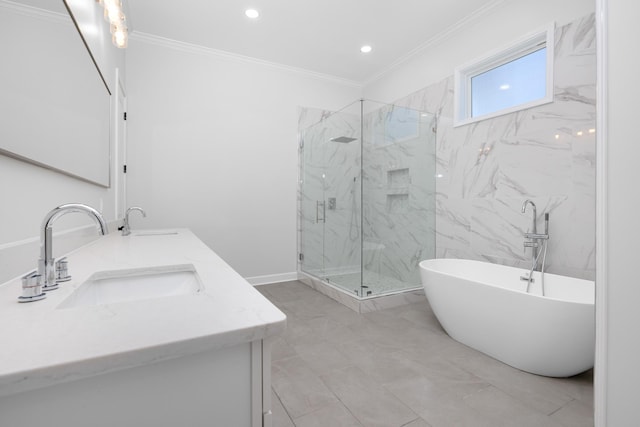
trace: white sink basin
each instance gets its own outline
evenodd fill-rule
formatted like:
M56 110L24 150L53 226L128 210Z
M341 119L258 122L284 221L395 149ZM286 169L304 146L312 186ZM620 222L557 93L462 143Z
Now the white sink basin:
M199 293L203 288L202 284L194 266L190 264L133 269L104 271L95 273L58 306L60 309L136 301Z

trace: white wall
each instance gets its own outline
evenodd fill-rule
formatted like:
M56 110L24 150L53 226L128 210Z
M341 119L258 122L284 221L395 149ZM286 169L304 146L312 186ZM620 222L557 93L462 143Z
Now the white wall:
M640 382L640 371L637 366L640 359L640 335L637 330L640 323L640 286L638 282L637 257L639 253L640 230L638 226L640 169L637 164L640 157L640 141L638 137L637 103L640 98L637 71L640 67L640 56L636 44L640 37L640 4L632 1L608 0L607 37L608 61L606 81L608 96L604 103L608 120L608 133L605 144L607 158L606 197L607 222L605 230L608 253L602 254L606 267L608 332L607 395L607 427L622 427L640 424L640 416L638 412L638 386Z
M299 106L318 107L335 110L361 97L360 87L282 68L220 55L204 49L176 43L167 44L148 36L132 39L127 50L128 84L128 204L142 206L147 212L147 218L132 218L132 228L188 227L244 277L291 275L296 271L297 126Z
M424 48L409 60L401 64L376 80L367 83L364 88L364 98L383 102L392 102L424 87L437 82L452 74L455 67L476 59L493 50L501 48L529 33L538 30L555 21L557 26L563 25L577 18L593 12L595 0L511 0L504 2L452 34L447 38Z
M112 221L116 218L115 207L115 191L111 188L106 188L84 182L47 169L0 155L0 193L2 197L2 209L0 209L0 284L37 267L40 225L46 213L60 204L73 202L88 204L102 211L107 221ZM54 230L54 234L64 234L54 239L54 257L71 250L97 236L93 220L76 214L66 216L57 221ZM124 70L124 54L111 45L111 39L107 37L96 44L104 52L110 52L102 66L105 77L112 87L117 66ZM110 33L107 24L103 19L97 22L100 27L96 31ZM111 145L111 158L115 159L114 152L115 142L112 130ZM78 233L68 233L78 227L83 228ZM115 166L112 161L111 168L112 177ZM73 266L69 266L73 275ZM82 42L78 36L78 44ZM87 61L91 60L87 54ZM100 7L96 2L95 7Z

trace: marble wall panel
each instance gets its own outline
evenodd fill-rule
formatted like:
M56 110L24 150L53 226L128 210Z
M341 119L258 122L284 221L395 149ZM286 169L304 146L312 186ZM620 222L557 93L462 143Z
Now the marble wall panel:
M416 286L420 284L417 263L421 260L435 256L435 118L433 114L418 115L417 134L413 137L401 140L393 139L385 130L384 121L395 106L386 106L365 117L364 129L367 133L371 128L374 135L368 144L365 140L363 167L364 190L363 207L365 213L364 232L365 242L374 242L380 247L374 272ZM414 102L406 102L406 109L421 104L421 100L417 98Z
M593 280L595 272L595 102L596 84L594 15L588 15L555 30L554 101L541 106L459 127L453 127L453 76L399 100L395 104L425 109L437 115L436 156L436 256L475 259L510 265L526 266L530 261L530 253L523 248L523 233L530 229L530 213L523 214L519 211L525 199L532 199L538 206L538 227L542 230L545 211L550 213L550 238L547 259L547 271Z

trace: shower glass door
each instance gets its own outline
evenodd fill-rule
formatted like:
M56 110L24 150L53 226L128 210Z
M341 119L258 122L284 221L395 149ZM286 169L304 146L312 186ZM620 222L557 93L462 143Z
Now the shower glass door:
M301 183L300 220L301 233L300 250L300 256L302 271L320 278L325 278L324 255L324 227L326 220L326 211L323 179L325 172L323 146L321 142L323 131L322 126L316 125L305 130L301 135L300 172Z
M374 297L421 287L418 262L435 257L435 170L436 117L432 114L405 107L377 103L370 101L357 101L344 109L332 114L316 124L302 131L301 164L301 235L302 271L308 273L361 298Z
M301 229L302 270L346 291L362 296L361 253L361 122L361 102L359 101L332 115L302 132L301 175L302 180L301 215Z

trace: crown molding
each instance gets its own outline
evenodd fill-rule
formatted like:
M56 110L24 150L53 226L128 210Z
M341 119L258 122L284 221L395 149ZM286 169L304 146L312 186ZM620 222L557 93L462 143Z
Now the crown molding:
M362 89L363 83L309 70L272 62L234 53L185 42L175 40L147 33L135 31L131 34L129 40L141 42L184 52L213 57L220 59L261 66L267 67L293 73L305 75L316 79L328 81L351 87Z
M64 23L69 24L72 22L68 14L56 12L22 4L7 0L0 0L0 7L11 11L12 12L25 16L32 17L56 23Z
M379 80L399 67L430 48L445 41L460 32L471 24L485 16L502 4L508 0L492 0L473 12L451 26L432 37L414 49L405 54L385 68L363 82L362 85L366 86Z

